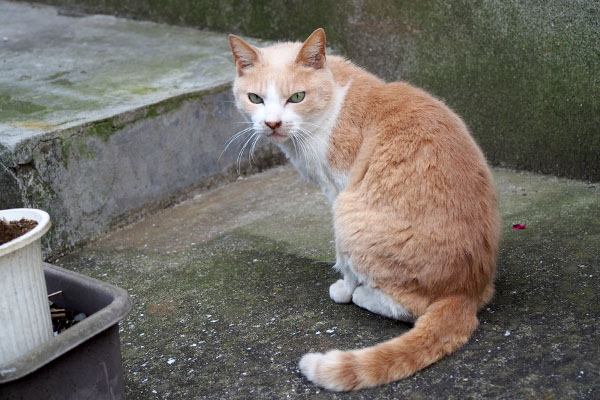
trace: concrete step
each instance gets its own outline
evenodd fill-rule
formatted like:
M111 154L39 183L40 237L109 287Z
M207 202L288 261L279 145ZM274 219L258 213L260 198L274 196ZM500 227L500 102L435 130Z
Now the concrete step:
M232 58L226 35L154 23L133 21L103 15L83 16L63 15L54 7L0 1L0 186L0 208L28 206L46 209L51 215L54 227L47 237L46 252L57 252L95 236L146 210L162 206L194 187L212 185L216 182L236 176L237 146L219 158L224 142L240 129L242 118L234 107L229 87L234 74ZM255 157L259 169L283 159L273 147L263 146L256 150ZM241 166L242 172L250 170L245 156Z

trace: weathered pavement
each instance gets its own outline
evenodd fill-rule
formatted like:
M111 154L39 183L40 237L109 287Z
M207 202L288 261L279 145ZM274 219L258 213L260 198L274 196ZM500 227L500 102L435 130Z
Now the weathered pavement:
M456 353L405 380L379 388L348 394L335 394L318 389L302 378L297 369L297 361L304 352L365 347L401 334L410 326L374 315L354 306L334 304L328 297L328 287L337 277L326 262L334 259L330 211L325 199L315 186L304 183L289 166L274 169L207 192L197 193L181 204L149 216L135 224L52 262L125 288L134 297L134 310L121 327L127 399L173 398L242 399L256 398L457 399L503 398L562 399L591 399L600 397L600 343L598 334L600 313L600 186L574 181L501 169L495 170L504 228L496 283L497 293L490 305L479 313L481 325L467 345ZM528 224L526 230L512 231L512 223Z

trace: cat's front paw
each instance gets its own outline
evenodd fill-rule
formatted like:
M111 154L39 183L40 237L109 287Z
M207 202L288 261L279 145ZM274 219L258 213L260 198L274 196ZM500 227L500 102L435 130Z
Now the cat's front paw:
M332 284L329 289L330 298L337 303L350 303L352 299L352 293L348 291L343 279L339 279L339 280Z

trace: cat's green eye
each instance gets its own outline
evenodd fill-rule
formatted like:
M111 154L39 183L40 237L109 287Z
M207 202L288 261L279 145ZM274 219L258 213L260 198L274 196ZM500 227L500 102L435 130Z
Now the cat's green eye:
M249 99L252 103L257 104L263 103L263 99L259 96L258 95L253 93L249 93L248 95Z
M301 102L304 98L305 96L305 92L298 92L296 93L295 93L287 100L292 103L297 103Z

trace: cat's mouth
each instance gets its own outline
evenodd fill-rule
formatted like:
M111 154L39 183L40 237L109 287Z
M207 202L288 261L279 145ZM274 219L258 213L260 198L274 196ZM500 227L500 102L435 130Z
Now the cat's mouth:
M282 143L289 139L290 138L286 135L283 135L278 133L274 131L271 132L271 133L266 136L275 143Z

